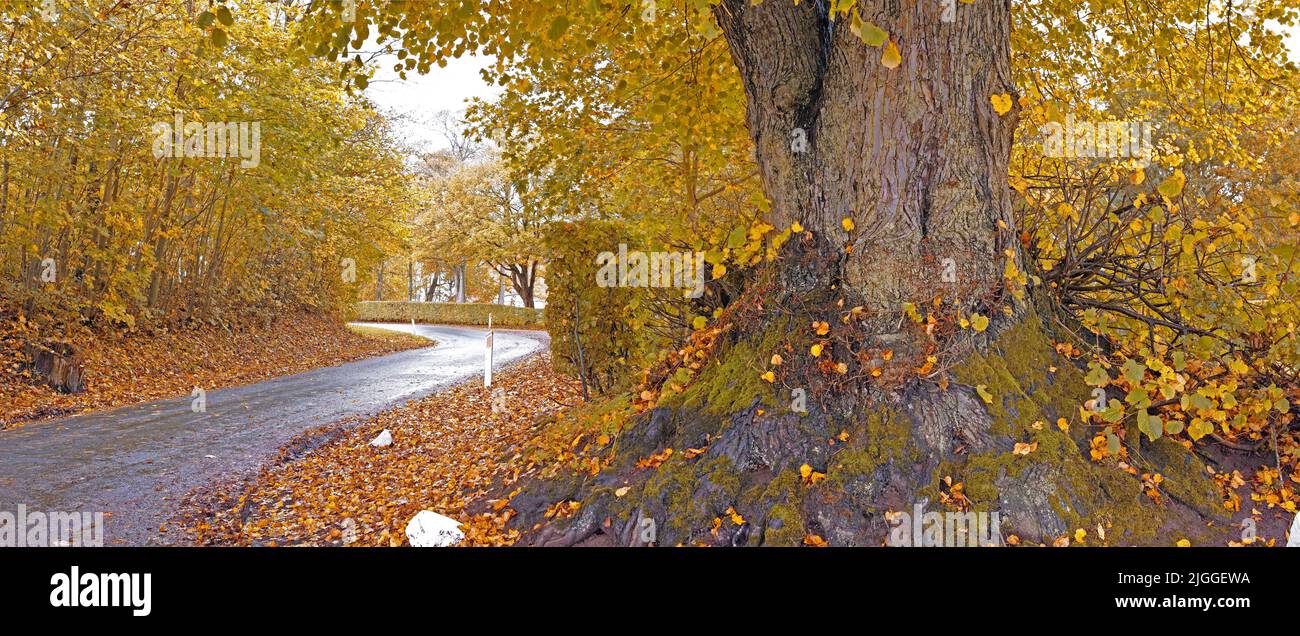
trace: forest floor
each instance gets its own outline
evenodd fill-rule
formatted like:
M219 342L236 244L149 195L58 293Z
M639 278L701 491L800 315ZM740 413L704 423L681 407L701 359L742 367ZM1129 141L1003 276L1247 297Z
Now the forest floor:
M485 388L480 377L348 426L332 425L306 432L282 449L277 459L248 481L205 488L191 494L182 507L182 522L198 545L399 546L406 543L405 524L421 510L428 509L462 522L467 546L510 545L518 535L504 527L514 511L508 508L508 496L491 499L564 455L576 441L543 425L582 401L578 383L553 371L548 353L534 355L495 376L492 389ZM379 449L369 444L384 429L391 431L393 445Z
M270 325L229 329L211 326L185 330L162 330L150 334L89 336L76 343L85 356L83 393L65 394L33 381L25 367L21 336L16 329L0 333L0 430L51 418L187 395L198 385L208 390L245 385L267 379L435 344L424 337L367 327L349 327L328 317L304 314L287 317ZM17 326L22 322L5 320L5 324Z
M554 371L548 354L537 354L496 375L493 389L484 389L480 377L363 420L318 427L295 437L255 476L240 481L212 484L189 493L172 525L183 536L177 543L205 546L334 546L395 547L406 545L405 526L420 510L429 510L459 521L466 536L462 546L509 546L520 540L519 530L508 524L517 513L511 506L522 482L562 470L588 470L589 449L608 445L607 419L620 417L600 401L583 404L579 383ZM1256 454L1216 453L1226 507L1235 513L1234 527L1250 517L1257 539L1231 542L1227 545L1283 546L1295 510L1276 496L1285 485L1270 479ZM545 513L548 520L572 515L583 505L581 501L554 501ZM369 443L385 429L392 434L392 446L376 448ZM1095 545L1065 536L1053 545ZM646 469L658 469L658 462L647 461ZM589 472L594 475L602 468L598 463Z

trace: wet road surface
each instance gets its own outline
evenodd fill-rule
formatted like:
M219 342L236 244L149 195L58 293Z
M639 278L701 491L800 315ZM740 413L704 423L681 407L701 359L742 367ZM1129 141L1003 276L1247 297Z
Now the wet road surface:
M429 325L374 325L435 339L438 345L264 381L256 384L206 392L206 412L194 412L188 396L29 425L0 433L0 511L17 512L20 503L30 511L110 511L105 523L104 545L147 545L169 543L157 532L187 492L214 479L252 473L296 434L346 418L371 414L459 383L483 373L485 329ZM497 331L495 337L495 370L545 347L546 332Z

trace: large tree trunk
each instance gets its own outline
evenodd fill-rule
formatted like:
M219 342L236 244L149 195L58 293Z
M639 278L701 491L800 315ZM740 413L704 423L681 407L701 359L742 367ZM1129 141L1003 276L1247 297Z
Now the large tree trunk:
M1162 508L1143 494L1140 482L1123 471L1088 460L1092 430L1077 420L1078 407L1090 397L1082 372L1053 349L1058 337L1044 326L1054 312L1040 291L1011 295L1003 279L1007 258L1019 258L1007 171L1017 111L998 116L989 97L1016 93L1010 79L1010 1L990 0L958 5L955 23L942 21L943 3L860 0L863 17L889 32L903 55L898 69L881 65L881 49L866 46L842 23L829 23L825 2L725 0L714 9L748 93L748 122L776 228L799 222L814 235L792 242L774 274L779 292L759 298L765 315L729 331L715 355L681 395L666 395L617 435L612 463L594 478L581 475L531 484L512 503L528 543L624 545L656 544L793 545L824 539L834 545L883 545L894 512L965 510L1001 514L1000 536L1047 543L1100 525L1114 543L1173 543L1158 532L1174 520L1181 535L1196 540L1207 533L1205 519L1223 520L1222 505L1199 460L1167 441L1142 449L1140 470L1156 470L1179 484ZM903 317L906 302L947 316L951 331L939 337ZM836 330L820 360L809 359L810 321L829 319ZM547 507L565 499L583 502L576 517L557 522L542 519ZM952 328L959 312L995 317L983 333ZM757 379L773 352L787 358L774 385ZM837 319L855 304L867 308L858 329L841 328ZM899 351L879 382L869 374L884 349ZM913 371L930 354L943 360L933 371ZM795 390L806 391L806 414L791 405ZM674 449L656 469L638 462ZM822 365L828 359L849 364L844 376ZM1016 443L1035 444L1032 454L1012 453ZM1055 425L1059 417L1076 423L1066 432Z
M859 2L864 18L889 31L902 52L902 65L892 70L881 64L881 49L867 46L841 22L829 23L824 2L765 2L756 6L745 0L728 0L715 9L745 86L748 99L748 122L776 227L798 221L821 237L826 260L841 263L843 283L860 294L880 316L879 325L896 324L903 302L928 302L939 287L945 258L954 261L958 288L949 291L949 297L980 297L1001 283L1003 251L1015 237L1007 173L1015 116L1000 117L992 107L990 95L1014 92L1010 71L1010 2L995 0L961 6L956 23L941 20L942 2ZM824 279L790 277L797 288L824 284ZM856 229L847 233L842 222L851 218Z

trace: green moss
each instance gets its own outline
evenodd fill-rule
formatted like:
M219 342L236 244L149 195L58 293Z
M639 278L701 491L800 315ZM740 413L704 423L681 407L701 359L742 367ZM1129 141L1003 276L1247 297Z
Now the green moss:
M1004 333L987 351L973 354L953 371L957 381L970 386L984 385L994 401L986 407L993 421L990 432L1011 437L1015 441L1039 444L1031 454L1020 456L1009 453L976 454L957 462L946 462L936 470L934 486L927 487L927 494L936 495L938 478L948 475L965 483L965 493L978 510L993 506L999 501L999 480L1034 479L1023 472L1038 463L1050 466L1050 483L1036 485L1049 493L1049 505L1069 529L1085 528L1093 536L1096 524L1107 526L1110 543L1144 543L1155 539L1164 512L1141 493L1140 483L1117 468L1093 463L1087 458L1087 430L1076 418L1077 409L1092 396L1080 370L1057 353L1033 311L1021 323ZM1060 431L1055 423L1060 416L1071 422L1069 435ZM1034 488L1035 484L1022 484L1019 488Z
M912 442L910 423L891 408L868 412L862 429L853 431L844 448L836 452L829 463L827 481L831 486L839 488L860 477L871 477L877 468L891 461L914 461L917 457L917 451Z
M777 352L787 332L785 319L772 323L755 345L745 340L729 345L722 345L714 360L707 364L680 395L666 391L660 402L661 406L672 408L679 407L721 416L731 415L749 408L757 397L768 407L776 407L778 401L772 386L761 379L772 353Z
M740 477L732 461L724 456L719 456L703 464L700 468L710 483L723 491L729 500L734 500L739 497L741 489Z
M1016 436L1031 429L1033 423L1039 420L1054 428L1056 418L1064 417L1068 420L1090 396L1083 375L1073 363L1056 353L1036 314L1032 311L1021 322L1002 335L987 351L974 353L954 369L954 376L959 382L971 386L984 385L994 400L987 408L993 419L992 434ZM1079 435L1083 435L1082 427L1075 427Z
M768 514L766 528L762 538L765 546L797 546L802 545L805 534L805 528L801 512L796 506L789 504L777 504L771 508Z
M684 535L688 533L700 516L694 505L695 478L693 466L679 454L663 463L647 481L642 492L643 500L657 502L662 505L667 514L666 522L670 528Z
M780 473L765 485L759 486L748 494L755 499L754 506L768 511L764 520L763 545L802 545L806 527L803 523L803 478L798 471L786 471ZM774 519L779 527L774 528ZM754 497L755 491L761 492Z
M1171 439L1161 438L1152 443L1144 438L1141 450L1138 454L1145 464L1151 466L1165 478L1161 487L1168 495L1193 508L1203 515L1226 520L1230 518L1217 487L1207 476L1206 465L1199 457ZM1136 436L1138 432L1132 431L1129 435Z

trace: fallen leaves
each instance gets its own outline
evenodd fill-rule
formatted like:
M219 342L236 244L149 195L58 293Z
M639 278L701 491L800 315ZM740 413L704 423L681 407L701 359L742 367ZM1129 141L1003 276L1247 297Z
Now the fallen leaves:
M666 448L660 451L640 460L636 462L636 468L658 468L673 455L674 451L672 448Z
M803 464L799 469L802 481L805 486L812 486L825 478L825 474L815 471L809 464Z
M404 525L420 510L429 509L462 522L466 546L511 545L519 536L504 526L515 514L509 503L521 479L538 471L540 460L526 450L540 445L549 433L535 422L566 410L564 405L579 402L579 385L551 370L548 355L539 355L497 375L490 391L474 380L391 410L341 432L328 441L302 444L316 449L296 458L293 444L285 449L279 462L267 468L224 506L189 514L188 523L199 545L337 545L332 532L350 518L356 546L396 546L405 544ZM580 456L584 446L601 441L597 435L571 434L544 444L552 460L570 461L586 470L593 459ZM551 503L546 512L549 518L569 517L582 508L580 501L564 500ZM384 427L393 430L394 445L375 454L366 444ZM492 412L492 390L505 393L510 407L507 412ZM667 449L658 454L662 461L672 454ZM616 497L628 494L627 486L616 491Z
M207 391L240 385L434 344L425 338L377 329L354 331L330 318L302 314L287 317L271 325L234 325L231 329L209 326L184 330L163 330L126 336L82 334L73 344L85 355L85 392L68 396L31 382L22 369L22 333L0 333L0 429L40 419L188 395L195 386Z

